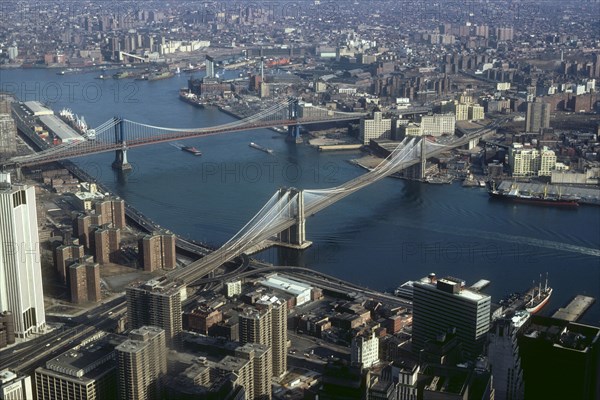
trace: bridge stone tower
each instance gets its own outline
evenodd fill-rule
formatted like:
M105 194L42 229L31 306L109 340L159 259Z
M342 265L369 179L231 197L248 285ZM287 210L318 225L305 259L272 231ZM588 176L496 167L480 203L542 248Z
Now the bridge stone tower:
M423 136L419 143L420 148L419 149L419 163L416 164L406 169L404 173L404 176L410 179L421 180L425 180L426 164L427 157L426 154L426 140Z
M305 228L304 200L302 191L295 188L281 188L279 191L280 198L289 193L290 197L297 195L295 206L291 207L287 212L289 217L296 217L296 223L289 228L282 231L278 235L279 246L287 247L297 249L304 249L312 245L312 241L306 241Z
M297 122L295 125L288 125L288 135L287 140L291 142L301 143L302 141L300 134L300 126ZM298 120L299 116L299 102L297 98L292 98L289 105L288 112L288 120Z
M115 159L112 164L112 168L123 171L128 171L132 169L132 165L128 163L127 156L127 147L125 138L124 121L118 117L113 118L116 123L114 127L115 143L121 144L121 149L116 150Z

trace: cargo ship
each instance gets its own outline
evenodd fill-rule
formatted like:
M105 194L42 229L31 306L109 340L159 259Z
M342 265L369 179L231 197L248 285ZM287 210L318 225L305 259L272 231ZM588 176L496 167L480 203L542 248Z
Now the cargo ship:
M519 190L518 186L514 185L508 191L496 189L494 183L488 192L491 198L499 199L521 203L548 206L571 207L578 207L579 205L580 198L576 196L558 194L558 195L549 195L545 189L543 193L531 193Z
M251 147L265 152L271 154L273 153L273 150L262 146L257 144L253 142L250 142L249 146Z
M189 92L188 89L181 89L179 93L179 99L187 103L200 108L204 108L205 104L202 100L198 98L198 96L194 94Z
M542 290L541 281L541 275L540 280L538 287L534 286L529 292L527 296L525 308L528 313L534 314L538 312L546 305L552 293L553 289L548 286L548 281L547 276L544 288Z

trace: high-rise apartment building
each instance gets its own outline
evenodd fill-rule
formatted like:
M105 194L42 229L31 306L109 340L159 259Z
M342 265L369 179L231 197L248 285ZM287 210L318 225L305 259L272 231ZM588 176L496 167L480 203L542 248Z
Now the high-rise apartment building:
M539 133L542 129L550 127L550 104L536 101L537 102L529 102L527 105L526 122L526 132Z
M68 269L69 265L83 258L85 253L83 245L74 244L72 245L64 245L60 246L55 249L54 256L55 266L60 277L65 284L67 281Z
M97 302L101 300L100 279L100 267L98 263L88 262L75 263L69 266L69 280L71 296L72 303Z
M239 314L239 318L240 340L242 344L249 343L258 343L270 346L272 355L272 365L273 376L280 377L287 371L287 303L273 296L262 299L255 303L255 308L248 308Z
M247 343L235 349L235 356L227 356L215 364L214 373L215 377L222 377L232 374L236 378L234 384L244 387L245 392L245 398L251 400L270 400L272 397L271 382L272 372L272 363L271 348L267 345L252 343Z
M514 37L514 31L513 27L499 27L495 29L496 35L496 37L498 41L512 41Z
M430 277L414 283L413 306L413 333L412 342L413 350L417 352L424 348L427 341L433 341L440 335L454 330L457 337L462 346L466 356L473 358L482 353L483 347L490 324L490 309L491 297L466 288L463 281L450 277L437 279L433 273Z
M40 332L45 328L45 316L40 259L40 251L37 221L35 192L33 187L19 184L11 184L9 174L0 174L0 240L3 250L0 254L0 312L11 311L14 319L15 334L19 337L26 337L33 333Z
M182 289L185 293L185 287L171 281L154 279L136 287L128 287L126 290L127 302L128 320L131 328L139 328L146 325L151 325L159 327L165 330L166 341L168 346L177 346L179 342L182 329L182 310L181 306L182 298Z
M112 224L113 227L121 229L126 227L125 201L121 199L109 198L105 198L105 199L97 201L94 205L96 213L102 215L102 220L101 224Z
M147 235L140 239L138 244L140 257L145 271L153 271L160 268L165 269L174 269L176 266L176 236L173 234L156 234L154 235Z
M123 400L136 400L140 399L155 400L162 399L163 380L167 372L165 330L154 326L143 326L130 332L129 339L116 347L118 371L118 399Z
M248 307L239 313L239 331L240 341L242 344L249 343L255 343L264 344L270 346L271 342L272 315L270 307L264 307L259 309Z
M391 131L392 123L390 118L382 118L382 113L379 111L375 111L372 118L362 118L360 121L360 125L359 138L364 145L368 145L371 139L391 139Z
M95 231L94 234L95 259L98 264L105 264L111 262L116 262L116 257L120 249L120 242L121 238L120 233L120 229L116 228L102 228Z
M538 150L532 147L523 145L515 142L509 150L509 163L514 177L520 177L535 176L540 169L540 158Z

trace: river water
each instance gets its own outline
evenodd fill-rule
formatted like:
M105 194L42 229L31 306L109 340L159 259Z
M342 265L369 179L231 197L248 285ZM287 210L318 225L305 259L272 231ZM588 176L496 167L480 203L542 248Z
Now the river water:
M457 183L450 185L431 185L386 178L348 197L306 220L307 237L314 245L303 252L270 249L257 256L278 264L300 264L372 288L388 290L407 280L420 278L431 272L458 277L471 284L480 279L491 280L491 285L486 290L496 301L511 292L525 290L547 272L554 292L549 304L542 312L547 314L566 304L577 293L600 298L600 207L585 206L570 210L491 201L484 189L464 189ZM104 184L162 226L180 235L216 245L224 243L244 225L281 186L309 189L336 186L365 172L346 161L359 156L359 152L321 153L307 146L290 144L272 130L256 130L186 140L181 143L198 147L204 155L195 157L168 144L158 144L130 150L128 156L135 169L124 178L110 168L114 154L91 155L74 160ZM98 80L99 72L58 76L54 70L1 70L0 89L14 91L21 99L46 101L57 111L66 106L84 117L90 126L97 126L115 115L156 126L185 128L211 126L235 120L213 108L199 109L178 100L178 88L186 86L188 74L158 81ZM595 303L581 321L600 325L600 306ZM273 155L248 147L251 141L274 150Z

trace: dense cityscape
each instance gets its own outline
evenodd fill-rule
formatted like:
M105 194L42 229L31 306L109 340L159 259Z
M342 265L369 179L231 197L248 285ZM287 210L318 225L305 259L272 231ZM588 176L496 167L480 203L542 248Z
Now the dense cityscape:
M0 2L0 400L187 399L227 400L284 399L437 400L600 399L600 174L600 103L596 83L600 76L600 1L351 1L243 2L45 0Z

